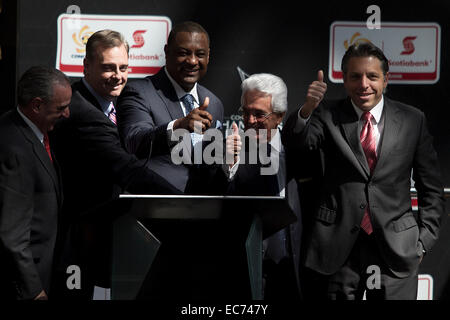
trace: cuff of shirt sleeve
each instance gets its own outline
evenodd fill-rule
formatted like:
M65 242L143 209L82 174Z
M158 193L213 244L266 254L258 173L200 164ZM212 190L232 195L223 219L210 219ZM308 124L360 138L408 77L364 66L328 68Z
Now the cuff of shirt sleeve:
M229 164L224 163L222 166L222 169L228 180L229 181L231 181L234 177L238 169L240 161L240 160L239 156L235 164L230 168Z
M305 127L311 116L310 116L306 119L302 118L300 113L303 107L304 106L300 107L299 112L298 110L298 115L296 123L294 130L295 133L298 133L302 131Z
M172 121L168 123L167 128L167 138L168 146L171 148L175 146L178 142L179 141L174 141L172 140L173 130L174 122L177 120L172 120Z

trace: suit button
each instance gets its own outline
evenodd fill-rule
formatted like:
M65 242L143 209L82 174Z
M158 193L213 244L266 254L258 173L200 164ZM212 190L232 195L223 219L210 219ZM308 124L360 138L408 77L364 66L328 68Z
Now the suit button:
M367 204L361 204L360 207L360 209L365 209L366 205Z
M360 228L359 227L355 225L350 231L352 234L358 232Z

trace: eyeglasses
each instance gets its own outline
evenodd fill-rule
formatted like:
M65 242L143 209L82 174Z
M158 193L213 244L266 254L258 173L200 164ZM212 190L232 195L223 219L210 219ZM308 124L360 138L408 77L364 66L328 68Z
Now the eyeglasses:
M238 110L239 114L241 114L244 118L248 118L251 116L252 116L257 120L255 121L261 122L265 121L273 112L268 113L264 113L260 111L250 112L243 107L241 106Z

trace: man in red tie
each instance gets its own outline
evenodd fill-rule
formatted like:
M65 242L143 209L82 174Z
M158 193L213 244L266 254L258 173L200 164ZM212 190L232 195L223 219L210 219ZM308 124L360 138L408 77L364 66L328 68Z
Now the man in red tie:
M361 43L349 47L342 60L343 83L349 98L337 101L322 101L327 87L323 80L323 71L318 71L318 79L309 86L305 102L298 112L292 114L286 124L283 137L286 146L304 155L318 149L321 155L322 182L310 226L304 226L306 236L304 258L306 287L303 291L305 298L351 299L362 299L365 291L367 299L416 299L419 265L425 253L431 249L438 237L441 216L443 212L443 191L437 158L423 112L413 107L390 99L383 94L388 82L389 70L388 61L381 50L370 43ZM411 209L410 186L411 175L415 183L419 199L419 213L416 217Z
M18 83L18 106L0 117L0 266L0 301L13 299L22 300L45 300L52 296L50 291L52 268L57 235L58 218L62 203L62 186L59 168L48 147L47 132L52 130L56 122L62 118L68 118L70 113L68 107L71 100L72 92L69 80L61 71L52 68L32 67L24 73Z

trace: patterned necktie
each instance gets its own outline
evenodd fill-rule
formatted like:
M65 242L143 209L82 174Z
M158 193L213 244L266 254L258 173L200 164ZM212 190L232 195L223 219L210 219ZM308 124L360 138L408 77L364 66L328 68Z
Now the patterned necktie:
M47 134L45 134L44 137L43 142L48 155L51 161L52 163L53 161L50 148L49 139Z
M194 103L194 99L193 95L189 94L185 94L181 99L186 109L186 115L190 113L195 107ZM192 131L191 136L192 145L195 147L198 143L202 141L203 137L202 135ZM197 155L199 155L200 154L202 150L201 149L197 149Z
M113 102L111 102L110 105L110 111L108 115L108 117L115 125L117 124L116 117L116 111L114 107Z
M372 174L377 162L376 147L376 142L374 134L374 129L371 121L373 117L370 112L364 112L361 118L364 122L364 124L360 134L360 141L368 163L370 169L370 173ZM368 234L370 235L373 231L372 225L370 219L370 212L369 205L367 205L364 214L361 224L361 228Z
M194 108L194 97L190 94L185 94L181 99L186 109L186 115L191 112Z

